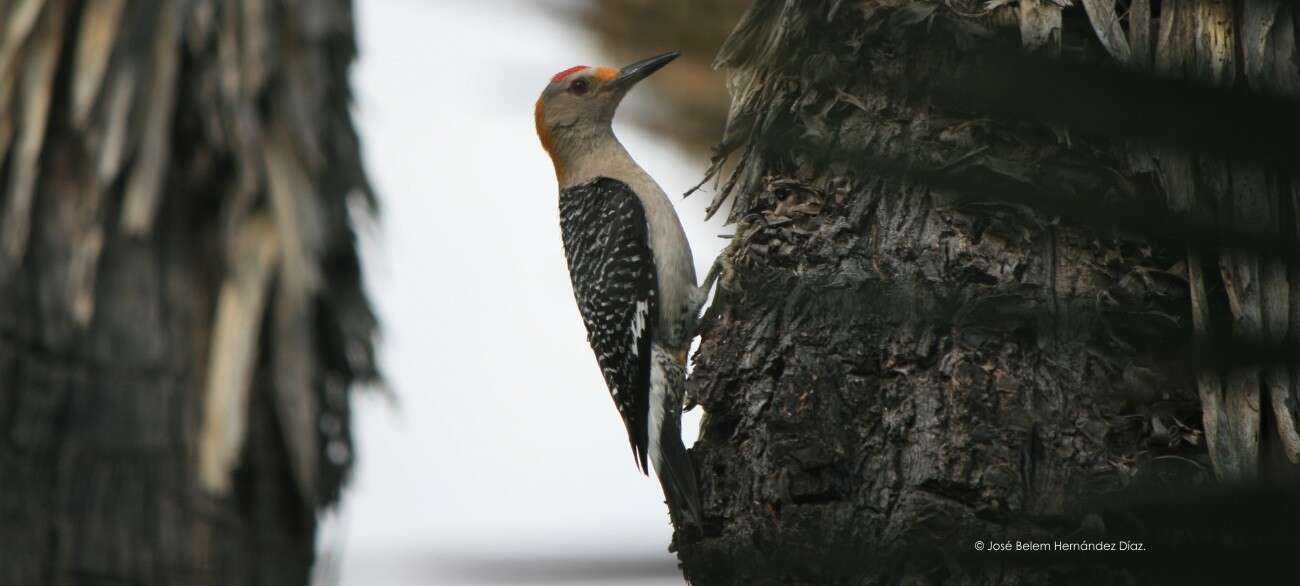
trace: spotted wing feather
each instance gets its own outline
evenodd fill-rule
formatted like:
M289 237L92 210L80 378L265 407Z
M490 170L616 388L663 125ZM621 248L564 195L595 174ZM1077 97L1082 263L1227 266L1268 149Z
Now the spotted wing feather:
M625 424L636 462L643 473L647 471L648 411L651 359L651 336L657 310L656 288L657 276L649 243L644 209L633 191L625 183L607 178L599 179L563 190L559 193L562 238L576 300L592 347L614 402Z

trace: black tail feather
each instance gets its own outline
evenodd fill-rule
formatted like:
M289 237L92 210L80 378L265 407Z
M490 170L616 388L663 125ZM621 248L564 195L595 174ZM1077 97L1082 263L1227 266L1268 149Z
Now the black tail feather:
M676 523L689 525L702 526L703 517L697 482L693 464L681 439L680 407L665 414L661 429L660 440L661 461L656 462L656 472L664 492L671 515Z

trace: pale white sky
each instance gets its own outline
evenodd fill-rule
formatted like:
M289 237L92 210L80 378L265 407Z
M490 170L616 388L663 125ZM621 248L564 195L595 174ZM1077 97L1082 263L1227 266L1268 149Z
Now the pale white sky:
M682 584L666 547L672 534L657 482L637 472L619 419L601 379L576 310L561 249L554 174L533 132L533 103L552 73L574 64L609 64L585 31L546 12L539 2L500 0L361 0L357 9L361 56L354 80L366 161L383 206L382 225L362 240L369 288L383 323L381 363L399 402L393 407L376 395L361 398L355 417L359 463L340 518L331 522L321 547L342 552L341 583L350 586L549 583ZM630 125L631 114L654 97L643 87L625 103L615 130L636 158L672 194L678 194L701 178L706 161L688 159L668 142ZM703 224L704 194L678 204L701 275L722 246L720 221ZM689 445L698 422L698 412L687 422Z

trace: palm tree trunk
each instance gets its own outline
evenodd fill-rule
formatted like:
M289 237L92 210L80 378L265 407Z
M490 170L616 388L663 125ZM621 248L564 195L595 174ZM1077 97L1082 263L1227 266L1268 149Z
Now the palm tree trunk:
M1055 195L1091 208L1164 209L1170 158L1158 159L1149 145L1079 127L987 112L949 83L977 67L984 49L1022 47L1046 57L1099 66L1116 59L1149 69L1159 23L1152 15L1173 15L1173 3L1131 2L1121 22L1099 2L1065 10L1051 0L1021 0L1018 4L966 1L783 2L758 0L741 21L718 56L730 79L732 113L716 160L739 158L710 207L716 212L730 196L736 233L727 252L735 273L721 285L696 361L690 387L707 414L694 454L710 521L702 533L680 527L675 540L687 578L696 584L944 584L1130 583L1138 579L1171 579L1170 567L1201 568L1198 556L1150 558L1074 558L992 557L976 552L977 542L1147 540L1176 523L1198 523L1214 507L1173 500L1108 509L1098 503L1142 484L1189 491L1214 479L1216 468L1206 449L1196 371L1186 360L1204 308L1187 284L1207 270L1184 246L1114 230L1007 196L1025 191ZM1215 39L1216 11L1183 28ZM1051 110L1052 104L1005 103L1003 112Z
M314 556L316 511L335 502L350 465L348 390L353 381L374 377L370 345L374 322L362 293L347 203L352 194L369 199L348 107L347 69L354 53L350 2L122 0L0 0L0 424L0 584L307 584Z

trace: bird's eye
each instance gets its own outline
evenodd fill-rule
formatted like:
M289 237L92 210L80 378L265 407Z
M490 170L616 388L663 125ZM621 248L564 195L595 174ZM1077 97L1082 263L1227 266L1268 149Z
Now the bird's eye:
M590 85L588 81L584 79L577 79L572 82L569 87L570 92L580 96L586 94L590 89Z

